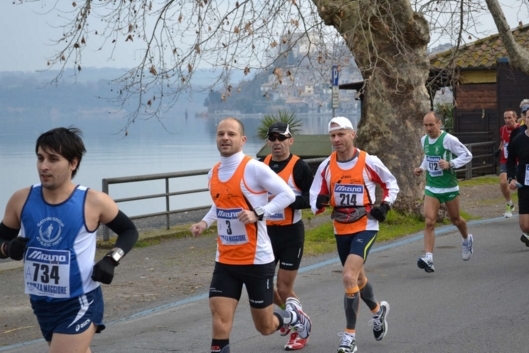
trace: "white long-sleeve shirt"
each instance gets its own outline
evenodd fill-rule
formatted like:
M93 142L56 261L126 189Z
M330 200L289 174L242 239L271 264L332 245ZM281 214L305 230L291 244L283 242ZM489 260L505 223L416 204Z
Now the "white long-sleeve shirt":
M266 165L256 160L250 160L247 165L244 172L244 179L241 183L241 189L251 204L253 208L262 207L265 212L265 218L283 210L295 201L295 194L285 181L280 177ZM243 152L239 152L229 157L221 157L221 163L218 169L219 179L224 182L230 179L241 162L244 156ZM203 219L209 227L214 222L217 220L216 206L212 204L212 207ZM276 196L269 202L267 193L256 194L254 193L265 191ZM213 174L211 169L208 174L208 182ZM248 191L249 187L253 192Z
M399 189L396 179L378 157L367 154L365 162L365 167L363 171L363 179L371 201L374 205L376 201L376 186L377 184L383 189L382 202L393 204L396 199ZM317 195L324 193L329 194L323 190L331 190L331 171L327 166L330 160L330 156L319 165L310 190L310 202L312 211L316 213L320 210L316 207ZM356 165L359 158L354 158L352 161L342 162L337 161L337 167L345 171L350 170ZM378 221L369 219L367 227L368 230L378 230Z
M469 163L472 159L472 154L464 144L460 142L458 138L448 133L447 133L443 141L443 147L458 157L452 160L455 169L459 168ZM435 143L440 136L434 139L430 138L428 135L424 135L421 139L421 146L424 146L425 139L428 138L430 144ZM428 163L425 155L421 164L420 168L427 171Z

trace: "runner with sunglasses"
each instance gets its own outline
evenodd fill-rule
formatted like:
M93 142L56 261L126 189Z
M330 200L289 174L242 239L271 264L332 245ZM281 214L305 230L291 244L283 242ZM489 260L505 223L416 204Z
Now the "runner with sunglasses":
M294 142L288 123L276 122L268 128L267 141L272 153L261 160L283 179L289 185L296 195L295 201L282 211L267 218L267 228L274 252L275 265L279 264L276 286L274 290L274 303L284 309L286 305L293 305L302 310L301 304L293 288L303 254L304 236L304 227L301 210L310 208L309 191L313 180L313 176L308 164L297 156L290 153L290 148ZM308 337L302 339L297 332L291 332L291 325L285 325L280 330L280 335L285 336L290 333L290 338L285 346L285 350L298 350L303 348L308 341ZM273 199L274 195L269 195L269 199Z

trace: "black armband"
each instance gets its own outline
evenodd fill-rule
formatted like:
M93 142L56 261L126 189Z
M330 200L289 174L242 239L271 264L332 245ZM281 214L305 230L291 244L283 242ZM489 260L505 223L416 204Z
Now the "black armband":
M2 222L0 222L0 239L6 240L8 241L12 240L17 237L21 229L17 229L11 228L7 226Z
M116 217L110 222L106 224L107 227L117 234L117 238L115 246L123 250L125 254L129 252L132 248L138 239L139 235L137 230L132 220L121 211L119 211Z

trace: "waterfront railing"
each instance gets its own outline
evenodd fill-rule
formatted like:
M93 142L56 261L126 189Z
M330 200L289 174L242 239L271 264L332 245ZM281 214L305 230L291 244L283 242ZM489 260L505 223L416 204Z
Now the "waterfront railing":
M192 171L154 174L123 177L107 178L102 180L102 191L110 195L110 185L116 184L135 183L158 180L165 180L165 192L131 197L113 199L116 203L136 201L151 199L165 198L165 211L152 213L141 214L130 217L133 220L142 219L160 216L165 216L165 223L166 229L170 229L170 215L175 214L199 210L205 210L211 208L211 202L200 206L184 208L171 208L170 196L175 196L208 192L208 188L203 188L180 191L170 191L170 180L195 176L202 176L207 175L210 169L202 169ZM494 173L497 167L494 156L494 141L489 142L471 143L466 145L473 154L473 150L478 153L473 155L473 161L462 168L457 170L458 176L463 179L470 179L474 176ZM315 172L318 166L326 158L313 158L304 160L310 165L312 171ZM103 225L103 238L105 241L109 240L109 229Z

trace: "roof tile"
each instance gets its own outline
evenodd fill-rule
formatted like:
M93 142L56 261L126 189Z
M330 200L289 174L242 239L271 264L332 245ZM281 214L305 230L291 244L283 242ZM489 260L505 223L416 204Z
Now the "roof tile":
M477 68L492 68L496 66L496 59L507 56L507 52L498 34L495 34L460 47L454 61L456 68L466 68L470 67ZM430 64L432 68L446 68L451 62L453 54L453 48L430 56ZM518 27L512 32L514 38L518 44L529 50L529 25Z

